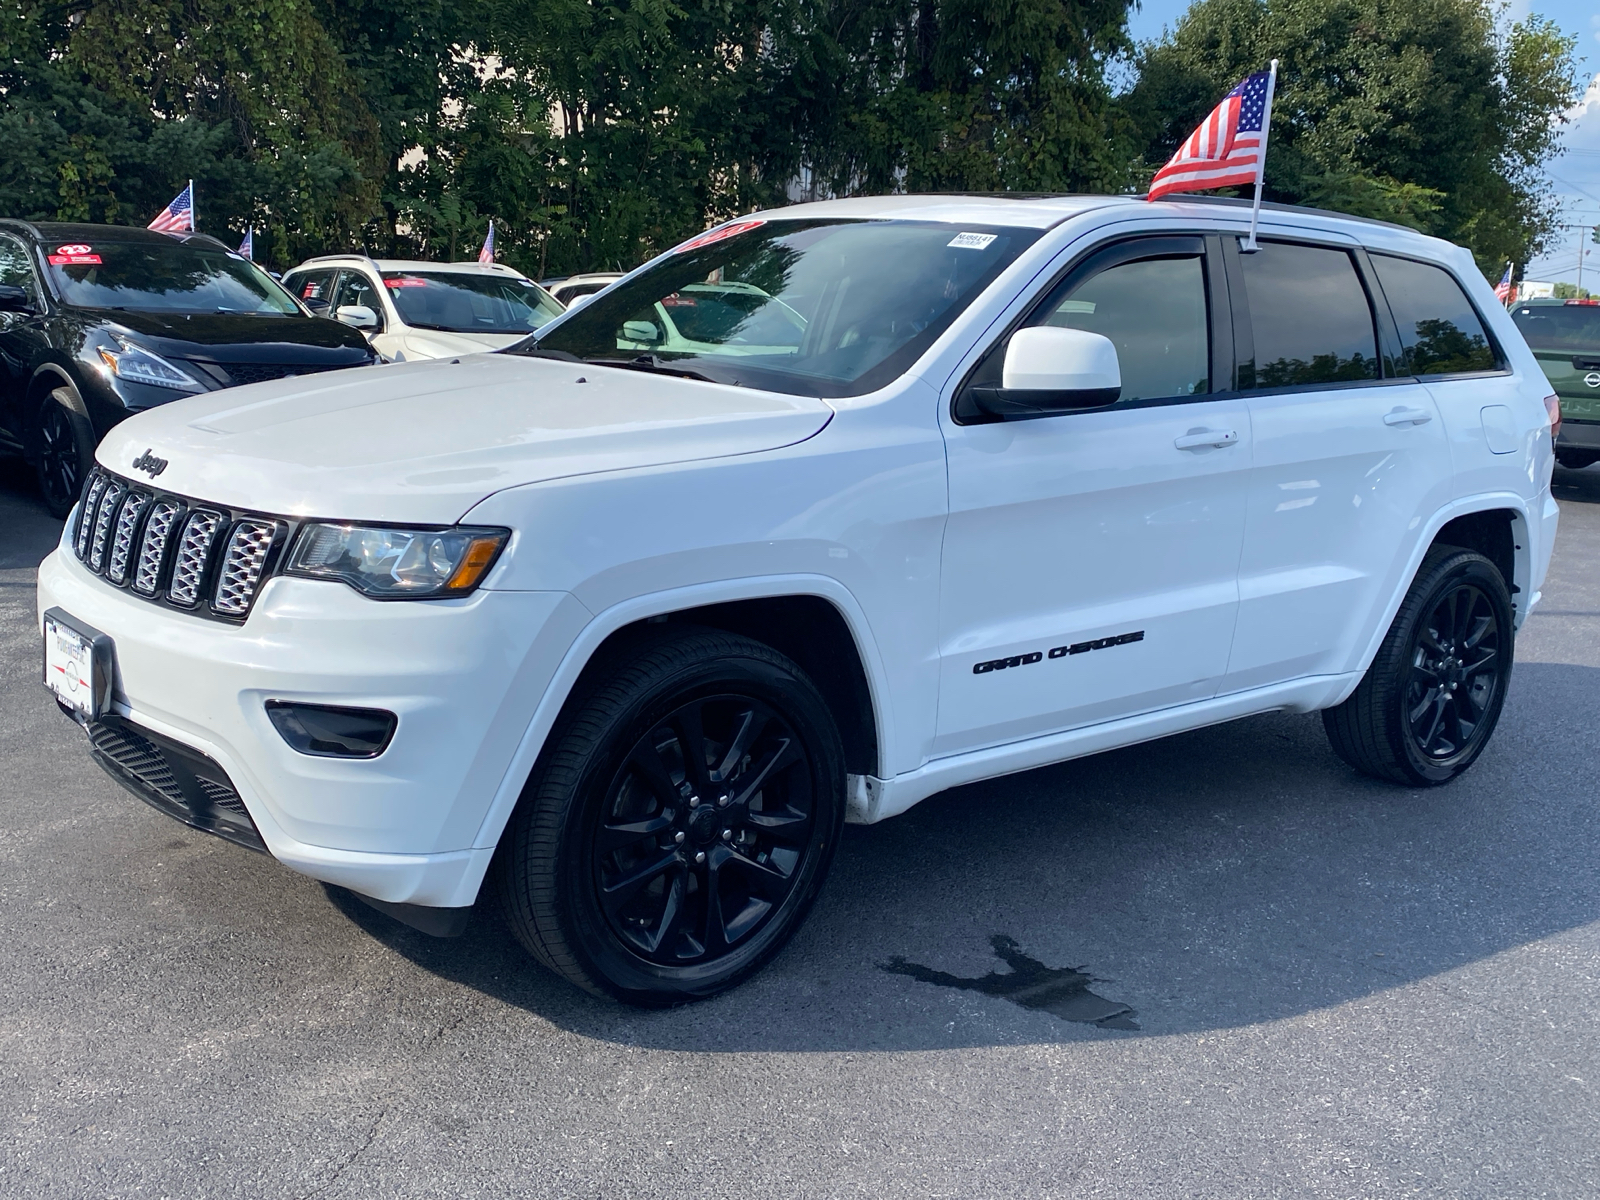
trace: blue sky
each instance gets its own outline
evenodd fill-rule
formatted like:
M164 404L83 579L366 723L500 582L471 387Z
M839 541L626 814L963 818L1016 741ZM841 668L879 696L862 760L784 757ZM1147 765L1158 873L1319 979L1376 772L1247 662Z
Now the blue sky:
M1551 162L1548 176L1561 202L1565 223L1600 224L1600 3L1595 0L1512 0L1508 16L1514 21L1532 12L1556 22L1566 33L1579 36L1577 52L1581 74L1589 83L1585 96L1568 114L1569 122L1563 130L1562 143L1568 152ZM1131 15L1130 24L1136 40L1159 38L1164 27L1171 27L1188 7L1188 0L1144 0ZM1575 230L1567 230L1558 248L1528 266L1525 277L1548 280L1576 280L1580 234ZM1584 238L1582 244L1587 253L1584 261L1585 287L1600 293L1600 249Z

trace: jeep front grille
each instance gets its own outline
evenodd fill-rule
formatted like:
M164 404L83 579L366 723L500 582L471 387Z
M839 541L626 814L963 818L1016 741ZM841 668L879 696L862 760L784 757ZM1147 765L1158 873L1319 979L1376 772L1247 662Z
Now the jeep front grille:
M262 584L276 565L289 531L289 522L258 514L234 512L188 498L139 488L96 468L86 487L72 544L78 559L113 586L126 587L142 598L182 608L204 616L236 622L246 619Z

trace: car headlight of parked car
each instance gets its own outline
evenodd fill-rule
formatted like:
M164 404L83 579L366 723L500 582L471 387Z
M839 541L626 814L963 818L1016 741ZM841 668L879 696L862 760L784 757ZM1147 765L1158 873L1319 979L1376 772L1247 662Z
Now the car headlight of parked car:
M508 529L451 527L426 529L316 523L304 526L296 539L286 570L291 575L342 581L369 596L381 599L429 599L466 595L475 589L488 572L511 534Z
M102 346L97 353L115 377L123 380L182 391L205 391L205 386L188 374L153 352L121 337L116 337L117 349Z

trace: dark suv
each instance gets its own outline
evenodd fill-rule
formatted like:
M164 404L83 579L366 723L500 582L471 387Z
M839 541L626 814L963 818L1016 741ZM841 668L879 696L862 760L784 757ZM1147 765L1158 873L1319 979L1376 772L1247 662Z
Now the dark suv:
M1559 398L1562 419L1555 446L1558 463L1567 468L1584 468L1600 460L1600 301L1589 299L1575 300L1537 299L1519 302L1512 310L1513 318Z
M262 270L209 235L167 235L138 228L0 219L0 452L21 453L35 464L42 492L52 513L64 517L76 502L99 440L111 426L133 413L189 395L270 379L374 363L379 358L360 333L332 320L314 317Z

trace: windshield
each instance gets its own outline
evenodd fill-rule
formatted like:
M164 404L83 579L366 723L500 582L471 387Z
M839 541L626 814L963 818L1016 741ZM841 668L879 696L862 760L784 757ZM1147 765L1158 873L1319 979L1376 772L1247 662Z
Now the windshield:
M1513 318L1531 349L1600 352L1600 305L1585 304L1520 306L1513 311Z
M752 218L696 238L635 278L611 286L539 338L511 352L569 354L579 359L693 373L717 381L806 395L847 396L867 393L897 377L1039 233L1033 230L906 221L787 221Z
M56 290L66 304L81 307L181 313L241 313L274 316L303 315L288 294L255 265L238 255L218 247L174 241L170 244L98 242L47 247L48 270Z
M383 279L391 299L402 320L409 326L453 332L524 335L539 328L564 311L559 302L530 280L465 272L431 271L383 272Z

